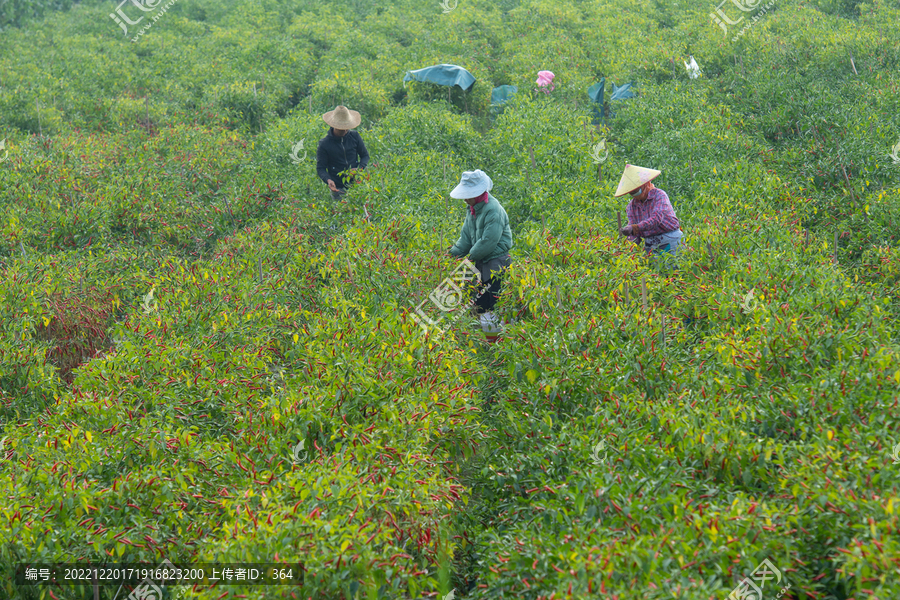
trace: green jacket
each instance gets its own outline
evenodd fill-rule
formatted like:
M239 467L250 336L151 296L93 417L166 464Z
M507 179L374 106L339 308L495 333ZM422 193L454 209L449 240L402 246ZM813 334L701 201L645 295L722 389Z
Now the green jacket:
M468 256L473 262L486 261L505 256L513 246L512 235L507 214L498 201L489 192L487 204L482 202L475 205L475 216L473 217L467 206L467 212L459 240L450 248L450 253L455 256Z

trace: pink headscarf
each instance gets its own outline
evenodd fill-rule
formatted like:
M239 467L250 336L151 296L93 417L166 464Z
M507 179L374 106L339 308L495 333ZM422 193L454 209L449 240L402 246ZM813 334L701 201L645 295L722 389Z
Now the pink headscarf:
M555 87L552 82L555 76L551 71L543 70L538 72L538 78L536 82L542 89L546 93L555 89ZM549 86L549 90L545 89Z
M477 204L480 202L488 203L488 192L486 191L477 197L477 201L474 203ZM469 206L469 210L473 217L475 216L474 204Z

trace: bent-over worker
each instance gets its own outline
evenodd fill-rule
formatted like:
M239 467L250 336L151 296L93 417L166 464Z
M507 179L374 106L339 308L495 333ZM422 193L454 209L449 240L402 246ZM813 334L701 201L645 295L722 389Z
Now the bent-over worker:
M614 197L619 197L627 193L632 197L626 208L628 225L621 229L620 233L636 243L643 239L645 249L648 254L653 253L659 254L667 252L676 255L683 235L679 222L667 194L662 190L655 187L652 181L662 171L627 164Z
M478 316L489 341L494 342L502 328L500 322L492 312L501 292L501 277L511 264L509 252L513 245L512 235L507 213L497 199L489 193L493 186L492 180L481 170L463 172L459 184L449 193L452 198L465 200L467 207L467 212L459 240L448 250L451 255L459 257L468 256L481 275L482 289L487 285L487 290L475 299L475 312Z

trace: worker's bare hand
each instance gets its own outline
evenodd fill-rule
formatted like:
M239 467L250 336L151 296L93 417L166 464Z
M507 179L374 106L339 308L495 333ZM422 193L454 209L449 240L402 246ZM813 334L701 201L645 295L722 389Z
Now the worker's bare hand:
M327 182L329 189L333 192L338 192L338 188L333 180L329 179Z

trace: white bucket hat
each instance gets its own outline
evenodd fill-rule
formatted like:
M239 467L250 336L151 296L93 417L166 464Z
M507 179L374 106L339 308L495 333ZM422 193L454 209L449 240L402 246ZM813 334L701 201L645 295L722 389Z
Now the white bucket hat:
M466 199L478 197L486 191L490 191L493 186L492 181L488 175L479 169L474 171L466 171L462 173L460 182L450 193L451 197L457 199Z
M342 105L338 105L335 110L327 112L322 115L323 119L326 123L334 128L348 130L357 127L361 121L360 113L356 111L350 110Z

